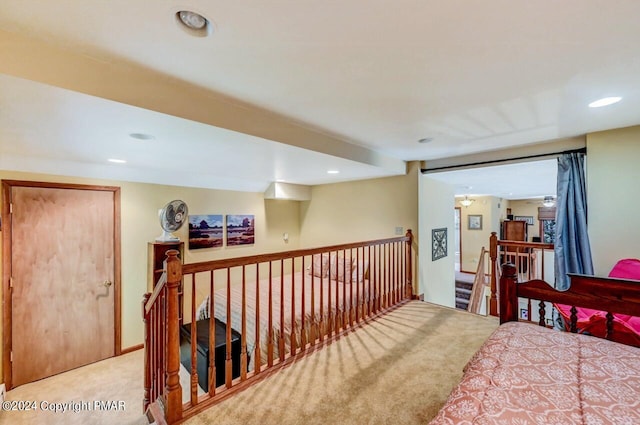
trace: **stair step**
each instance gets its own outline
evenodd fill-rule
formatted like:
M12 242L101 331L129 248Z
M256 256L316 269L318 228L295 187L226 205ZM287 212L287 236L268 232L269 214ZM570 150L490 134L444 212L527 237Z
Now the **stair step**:
M469 295L473 292L472 291L471 289L463 288L456 288L456 294L464 294Z
M462 298L456 297L455 302L456 300L456 304L465 304L463 305L468 306L469 302L469 300Z

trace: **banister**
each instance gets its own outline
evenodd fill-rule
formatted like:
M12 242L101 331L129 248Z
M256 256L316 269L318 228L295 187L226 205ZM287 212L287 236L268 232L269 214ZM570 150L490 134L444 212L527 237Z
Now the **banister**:
M525 248L544 249L554 249L554 244L549 243L533 242L516 241L504 240L498 240L496 245L507 247Z
M482 298L485 291L486 282L485 273L485 257L487 252L484 246L481 249L480 255L469 300L467 311L477 314L479 314Z
M413 286L413 282L412 257L412 251L413 235L411 229L408 229L405 236L406 240L406 282L407 292L406 294L407 298L412 299L414 290Z
M151 339L145 337L145 348L153 346L153 381L151 398L145 393L145 403L162 402L167 423L178 423L210 404L216 402L245 387L245 382L255 382L267 375L260 373L261 367L273 370L290 363L300 356L313 351L308 348L321 346L366 321L410 300L413 293L413 233L409 229L404 236L360 242L210 261L183 265L177 257L179 251L169 250L164 265L164 271L152 294L146 294L143 304L143 315L156 325L145 325L145 330L155 334ZM189 405L182 405L182 388L179 382L180 363L179 308L182 298L177 294L184 281L192 284L191 294L195 293L195 274L205 272L199 282L205 284L209 277L209 333L215 337L215 312L219 307L214 307L214 271L222 269L221 278L226 274L226 286L215 299L222 300L222 312L226 311L225 346L224 376L222 380L211 380L217 375L213 358L206 360L209 375L208 396L192 397ZM348 270L347 257L354 257L355 267L340 286L326 276L316 280L315 275L300 274L302 285L298 288L293 272L301 265L295 261L300 258L304 270L310 255L313 266L313 254L329 253L341 256L343 270ZM239 296L233 298L234 303L240 303L238 329L240 333L240 374L238 378L231 374L233 366L231 336L233 315L231 311L232 274L237 272ZM249 301L244 293L249 284L245 266L255 266L256 308L250 315L256 315L255 334L249 340L247 323ZM198 378L196 365L203 361L196 355L195 298L191 298L191 391L197 388ZM268 294L268 324L264 331L260 323L258 298ZM249 355L256 356L251 360L260 362L260 333L265 334L266 360L251 371L247 366ZM276 286L279 280L280 294L285 294L284 284L291 290L287 298L279 297L277 310L273 308L272 285ZM292 324L301 315L300 330L293 326L290 336L285 330L285 301L291 307L286 313ZM268 289L260 286L261 263L268 263ZM308 319L305 279L311 279L311 318ZM315 310L314 285L319 285L320 317ZM271 264L276 261L281 264L278 281L274 281ZM360 275L365 258L369 258L366 282ZM285 279L284 266L285 260L290 266L291 276ZM209 339L210 352L214 351L215 339ZM311 321L310 334L306 334L307 320ZM277 325L271 323L276 314L280 317ZM256 345L250 349L246 346L250 342ZM145 374L145 390L148 385Z
M182 418L182 389L179 381L180 359L178 290L182 280L182 264L178 257L179 253L177 250L168 250L165 262L165 268L167 276L167 320L166 324L167 330L167 344L166 348L167 352L167 375L165 392L166 396L166 417L168 423L175 423Z
M165 264L165 269L159 279L155 287L153 292L146 300L144 304L144 314L148 314L155 303L157 299L163 291L167 281L166 268Z
M494 316L498 316L497 286L497 254L498 238L496 232L491 232L490 241L490 254L491 264L490 287L491 291L489 307L490 315Z
M252 264L306 256L332 251L339 251L366 246L370 246L379 245L396 242L412 242L412 230L408 230L406 236L366 241L362 242L334 245L316 248L301 249L274 253L260 254L236 258L222 259L183 265L183 274L199 273L202 272Z
M550 243L503 240L498 240L497 233L492 231L490 239L491 276L491 287L490 310L490 314L494 316L499 316L498 305L502 308L503 302L498 303L498 299L497 295L499 290L497 276L501 268L498 263L499 247L503 247L504 249L513 248L515 252L524 252L524 249L542 250L554 250L554 244ZM542 259L543 263L542 268L542 273L544 273L544 259ZM504 273L504 268L502 270Z

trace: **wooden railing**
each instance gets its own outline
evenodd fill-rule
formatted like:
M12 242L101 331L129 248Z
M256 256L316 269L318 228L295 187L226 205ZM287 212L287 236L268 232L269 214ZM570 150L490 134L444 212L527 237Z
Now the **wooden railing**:
M485 271L487 263L485 258L489 252L482 246L474 280L468 306L467 311L478 315L480 312L487 284L487 276ZM488 311L488 306L486 306L484 311ZM491 269L489 272L492 273Z
M164 415L168 423L174 423L182 418L182 409L175 406L181 404L181 388L179 382L179 374L180 364L178 340L178 322L172 319L178 317L178 295L181 279L181 264L176 250L169 250L164 265L164 272L156 285L153 293L144 294L142 305L145 339L144 368L144 388L143 411L147 411L151 404L160 403L164 409Z
M536 279L544 279L545 273L545 252L554 250L554 245L545 243L499 240L496 232L491 232L490 245L491 273L490 282L491 292L489 306L490 315L498 316L499 312L498 294L499 288L498 289L499 271L502 264L509 263L513 264L519 281L526 281Z
M395 307L413 298L413 266L412 235L410 229L405 236L379 240L181 265L176 252L168 252L166 288L145 297L145 407L159 397L165 404L165 415L169 424L188 417L265 377L267 373L284 366ZM188 398L184 403L179 378L181 344L183 362L190 364ZM179 327L178 290L181 286L185 302L183 326ZM199 332L205 332L208 339L206 346L198 346ZM222 350L224 362L216 362L216 350ZM166 383L160 377L162 364L166 365ZM222 327L224 333L216 337L217 327ZM205 381L198 370L207 375Z

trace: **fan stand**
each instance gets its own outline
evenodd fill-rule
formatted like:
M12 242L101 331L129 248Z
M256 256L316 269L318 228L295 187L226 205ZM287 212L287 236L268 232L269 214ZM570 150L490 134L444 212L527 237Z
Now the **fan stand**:
M164 229L162 234L154 240L158 241L156 242L176 242L180 240L179 238L175 236L171 233L165 230Z

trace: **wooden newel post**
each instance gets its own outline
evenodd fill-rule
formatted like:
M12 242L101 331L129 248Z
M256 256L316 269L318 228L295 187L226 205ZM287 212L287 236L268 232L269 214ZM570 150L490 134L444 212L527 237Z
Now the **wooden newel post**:
M182 265L178 257L179 252L176 250L168 250L165 262L165 269L167 273L167 314L166 319L167 345L166 347L167 375L165 392L166 396L166 407L165 416L169 424L175 423L182 418L182 390L179 380L180 361L179 342L179 319L178 292L182 278Z
M518 300L516 287L517 283L517 273L515 265L509 263L502 265L502 271L500 279L500 324L509 321L518 321Z
M408 229L405 236L409 239L406 242L406 265L405 263L406 271L406 296L410 301L413 297L413 284L412 255L412 247L413 237L411 229Z
M150 333L149 327L150 327L146 312L146 305L152 293L147 293L143 295L142 304L142 313L144 332L144 386L143 409L143 413L145 413L150 403L151 374L150 365L150 356L151 346L149 337Z
M498 268L497 261L498 243L497 232L491 232L490 241L490 261L491 265L490 276L490 287L491 291L489 307L490 307L490 315L494 316L498 316L497 284L497 276Z

